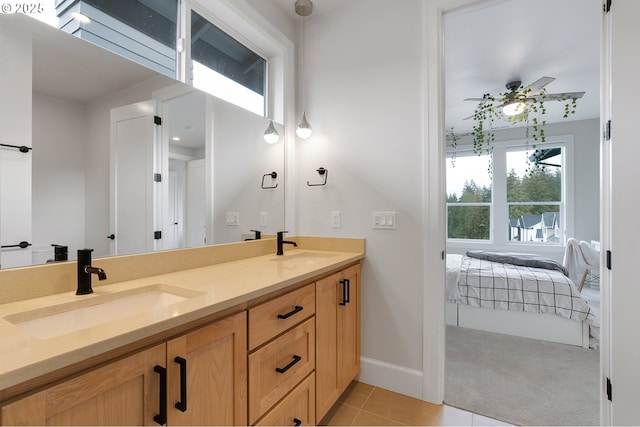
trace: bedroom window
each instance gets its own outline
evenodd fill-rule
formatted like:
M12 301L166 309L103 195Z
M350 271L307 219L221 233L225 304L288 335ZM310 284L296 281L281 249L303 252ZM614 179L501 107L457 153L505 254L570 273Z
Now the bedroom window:
M489 240L491 235L492 183L491 177L487 169L492 157L488 155L478 156L471 152L457 153L453 164L450 159L447 163L447 238L455 239Z
M533 148L524 141L507 141L495 142L492 154L477 155L469 148L459 145L454 157L449 153L446 166L447 216L447 239L452 242L458 241L467 248L480 248L483 244L502 245L515 244L548 245L561 245L565 243L567 233L572 234L573 228L571 221L573 209L572 159L573 137L569 136L547 137L547 143Z
M562 241L560 225L561 216L563 151L562 147L546 147L535 151L518 149L506 152L506 168L507 172L506 181L507 204L509 220L509 241L558 243Z

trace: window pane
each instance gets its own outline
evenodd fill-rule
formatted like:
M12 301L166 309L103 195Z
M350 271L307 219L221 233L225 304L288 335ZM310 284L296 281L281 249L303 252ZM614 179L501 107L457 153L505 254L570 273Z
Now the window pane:
M459 206L448 206L447 223L447 237L458 239L476 239L489 240L490 236L490 206L471 206L461 205Z
M491 155L463 155L459 154L453 159L448 156L446 164L446 178L447 200L450 203L463 202L491 202L491 189L492 183L489 171Z
M562 240L560 236L560 205L509 205L509 241L560 243Z
M147 0L124 1L102 0L83 0L87 3L109 15L147 35L168 47L175 49L176 39L177 5L177 0L155 0L151 1Z
M254 112L264 115L265 93L266 60L246 47L198 14L192 10L191 17L191 57L193 64L192 70L193 86Z
M507 152L507 202L545 202L552 201L557 202L561 200L562 192L562 164L563 158L561 147L529 151L513 151Z

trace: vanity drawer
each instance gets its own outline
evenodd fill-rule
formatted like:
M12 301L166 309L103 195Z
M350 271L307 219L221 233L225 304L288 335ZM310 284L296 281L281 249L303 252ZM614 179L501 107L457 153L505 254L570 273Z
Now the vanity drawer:
M253 349L309 317L315 313L315 284L312 283L302 288L288 293L259 305L248 310L249 334L249 350Z
M315 373L312 373L259 421L256 425L261 426L307 425L312 426L316 426L315 413Z
M249 355L248 367L249 377L249 420L252 424L288 393L315 368L315 319L311 318Z

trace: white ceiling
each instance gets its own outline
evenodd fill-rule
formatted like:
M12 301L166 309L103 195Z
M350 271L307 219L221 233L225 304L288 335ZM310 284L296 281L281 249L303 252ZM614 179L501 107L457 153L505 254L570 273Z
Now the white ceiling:
M476 103L462 100L471 97L482 97L486 92L495 95L506 91L505 85L510 81L521 80L525 86L544 76L555 77L555 81L546 86L548 93L586 91L584 97L579 100L576 114L571 120L599 118L599 63L601 8L601 0L488 0L472 6L449 13L445 16L446 112L446 126L462 134L473 127L472 120L462 120L473 114ZM313 16L343 7L352 0L312 0L314 5ZM547 102L547 123L562 121L562 102ZM301 19L295 14L294 5L296 0L275 0L292 18ZM391 0L400 7L405 0ZM512 125L497 122L493 125L497 127Z

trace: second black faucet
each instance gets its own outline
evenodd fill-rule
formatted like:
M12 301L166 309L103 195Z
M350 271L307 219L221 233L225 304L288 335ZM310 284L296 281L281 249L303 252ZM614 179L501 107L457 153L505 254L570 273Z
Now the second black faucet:
M289 232L287 231L281 231L277 232L277 251L276 255L282 255L284 254L283 249L283 245L286 244L290 244L294 246L295 247L297 247L297 243L293 241L287 241L283 240L284 234Z
M103 269L91 266L91 253L94 249L78 249L77 266L77 288L76 295L84 295L93 293L91 282L91 275L96 274L100 280L105 280L107 277Z

